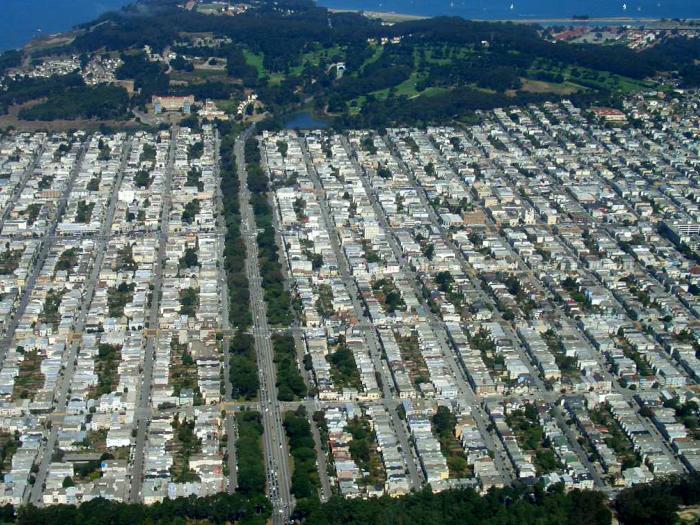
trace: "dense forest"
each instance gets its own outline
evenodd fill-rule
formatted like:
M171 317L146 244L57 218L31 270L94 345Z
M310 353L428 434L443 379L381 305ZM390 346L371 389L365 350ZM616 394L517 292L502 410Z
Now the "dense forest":
M383 100L373 99L368 99L362 111L355 115L343 114L336 124L341 127L377 128L409 122L419 126L433 122L446 121L463 116L465 112L471 112L475 110L485 110L512 105L533 103L556 99L555 95L539 94L523 94L516 97L508 97L502 94L490 94L467 87L462 87L433 96L419 96L409 105L405 96L390 96Z
M63 92L50 95L46 101L37 105L22 109L19 114L20 118L27 120L56 120L60 119L69 120L78 118L107 120L123 118L127 111L129 102L129 97L127 92L123 87L107 85L89 87L77 87Z
M201 498L179 498L152 505L126 504L99 499L84 503L78 507L71 505L61 505L43 508L37 508L32 506L22 507L15 516L11 506L3 507L0 513L0 522L22 525L129 525L138 524L169 525L177 523L206 522L214 524L237 523L244 525L264 525L271 513L271 506L264 496L244 496L239 493L231 495L223 493Z
M0 113L6 112L9 107L14 104L21 104L29 101L46 97L57 96L67 92L73 88L81 88L86 86L79 74L68 74L70 75L54 76L47 78L25 78L7 81L4 90L0 90Z
M169 86L169 78L165 73L162 65L154 62L150 62L143 53L133 54L122 53L121 57L123 64L119 67L115 73L117 78L122 80L129 79L133 80L135 89L140 91L139 101L142 102L150 101L151 95L167 95Z
M641 484L621 492L613 503L620 522L626 525L640 524L667 525L672 525L679 522L677 513L680 507L700 504L700 474L694 474L687 476L670 478L657 480L649 484Z
M0 75L2 75L10 68L16 67L20 65L22 61L23 53L17 50L8 50L0 55Z
M304 509L295 518L309 525L488 525L492 524L545 525L607 525L611 523L611 515L601 494L588 491L574 491L566 493L560 490L545 492L541 490L507 489L494 491L483 497L470 490L459 490L433 494L428 490L401 498L384 498L365 500L345 500L334 495L328 503L320 504L316 498L303 497L306 493L300 480L295 484L295 493L302 497ZM194 522L215 524L238 523L242 525L264 523L271 512L267 503L262 497L221 494L205 498L180 498L149 506L94 500L79 507L60 505L44 508L27 507L20 509L14 523L25 525L132 525L149 523L155 525ZM302 459L313 452L304 418L290 413L285 418L286 431L294 441L295 466L304 470L304 463L312 460ZM12 510L10 506L4 509L4 522L13 523Z

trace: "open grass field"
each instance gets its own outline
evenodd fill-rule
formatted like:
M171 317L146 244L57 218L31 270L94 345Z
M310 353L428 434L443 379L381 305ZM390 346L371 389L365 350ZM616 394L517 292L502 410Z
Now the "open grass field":
M566 83L561 84L525 78L524 77L521 91L531 93L554 93L562 95L567 95L578 91L582 88L574 84Z

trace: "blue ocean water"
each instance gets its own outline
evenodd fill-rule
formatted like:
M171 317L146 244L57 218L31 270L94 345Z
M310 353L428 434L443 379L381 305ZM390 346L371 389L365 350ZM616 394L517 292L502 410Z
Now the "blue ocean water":
M68 30L78 24L87 22L110 10L116 10L134 0L0 0L0 51L21 47L34 37Z
M319 5L331 8L389 12L427 16L445 15L487 20L502 19L515 20L563 18L569 18L576 15L587 15L593 18L700 18L700 0L317 0Z

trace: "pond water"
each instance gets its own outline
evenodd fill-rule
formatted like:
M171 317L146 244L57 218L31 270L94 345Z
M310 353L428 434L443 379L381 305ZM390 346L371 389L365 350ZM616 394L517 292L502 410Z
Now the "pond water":
M328 122L317 118L309 111L304 111L292 114L284 124L285 129L324 129L328 127Z

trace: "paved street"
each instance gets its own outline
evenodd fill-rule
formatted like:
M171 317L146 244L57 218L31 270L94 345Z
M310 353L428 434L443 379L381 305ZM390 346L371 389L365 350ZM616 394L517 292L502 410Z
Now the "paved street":
M250 288L251 308L253 316L253 333L259 369L260 383L260 402L263 408L262 414L264 430L263 437L267 477L267 490L273 505L273 523L284 523L289 517L293 504L290 485L291 481L289 458L284 430L282 424L282 412L277 401L276 375L271 340L271 332L269 328L258 263L257 230L247 183L244 146L247 137L244 133L236 142L235 151L240 182L240 191L239 195L242 221L242 233L246 246L246 271Z
M151 385L153 377L153 364L155 348L156 334L148 339L144 355L144 361L138 407L140 411L136 420L136 443L134 448L133 463L131 474L130 501L137 502L142 500L142 495L144 452L147 430L150 423L151 391ZM168 239L168 224L171 200L171 185L175 153L177 128L173 128L165 175L160 232L158 236L158 257L163 258ZM154 286L149 315L149 327L156 328L158 324L162 292L162 264L155 264Z

